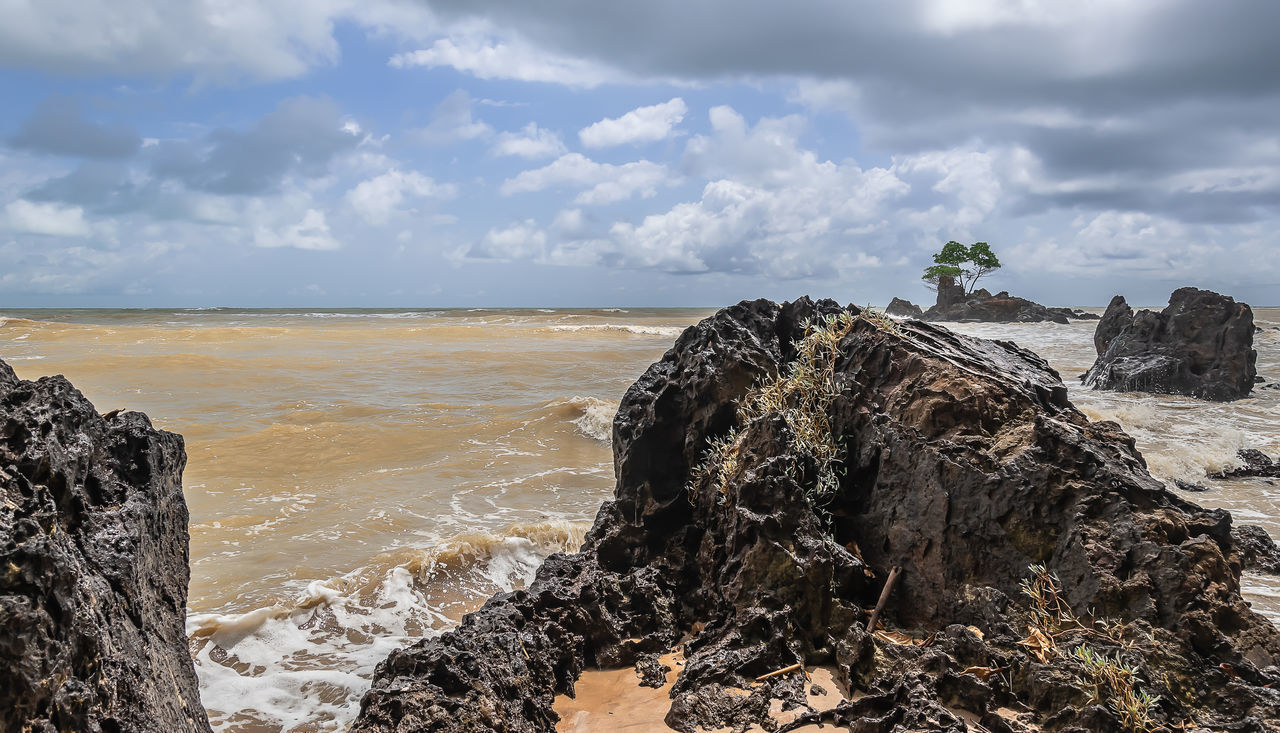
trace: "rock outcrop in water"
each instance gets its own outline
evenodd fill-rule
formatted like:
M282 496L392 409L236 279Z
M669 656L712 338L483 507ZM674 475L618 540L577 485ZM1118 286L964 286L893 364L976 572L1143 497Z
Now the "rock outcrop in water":
M1167 307L1158 313L1146 310L1134 313L1120 295L1113 299L1095 333L1095 342L1099 355L1093 366L1080 379L1095 389L1176 394L1216 401L1230 401L1248 396L1256 382L1256 352L1252 349L1254 328L1252 311L1248 305L1214 292L1187 287L1174 292Z
M1071 319L1092 319L1098 316L1083 311L1057 307L1049 307L1011 295L1005 291L992 295L983 288L968 294L952 278L942 277L939 281L936 304L923 313L923 319L930 321L1026 322L1053 322L1065 324Z
M743 302L694 326L626 392L614 422L615 498L602 507L580 553L548 557L529 589L496 596L452 631L394 653L379 666L353 731L553 732L553 696L570 692L585 667L652 666L653 656L681 644L687 659L671 691L667 724L684 732L770 722L769 705L803 706L805 682L798 673L755 678L794 664L835 666L838 683L859 695L830 711L805 713L778 731L824 721L863 731L970 731L975 721L988 731L1195 728L1262 732L1280 724L1280 633L1240 597L1241 558L1226 511L1202 509L1170 493L1150 475L1131 438L1112 422L1092 423L1071 405L1058 375L1039 357L1010 343L975 340L920 321L895 322L826 301ZM904 569L880 620L893 634L869 633L867 616L895 565Z
M131 412L104 419L64 377L48 377L32 382L18 380L9 366L0 361L0 482L4 500L0 512L0 731L210 731L184 632L188 577L188 514L180 485L186 458L181 436L153 429L145 414Z
M890 316L914 318L919 319L923 318L923 310L917 305L906 300L894 297L885 309L885 313Z

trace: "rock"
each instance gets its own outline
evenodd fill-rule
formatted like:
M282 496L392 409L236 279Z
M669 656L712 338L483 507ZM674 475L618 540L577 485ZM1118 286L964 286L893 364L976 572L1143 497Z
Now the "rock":
M944 310L964 302L967 298L964 287L950 277L944 276L938 280L937 295L935 308Z
M1245 569L1280 575L1280 548L1263 528L1253 525L1240 525L1232 529L1233 538L1239 549L1239 553Z
M23 382L0 361L0 480L4 501L0 511L0 639L0 731L210 731L184 631L188 578L188 515L180 482L186 459L182 436L154 429L144 414L130 411L106 419L61 375Z
M1010 296L1005 290L994 296L982 288L969 295L950 278L943 277L939 280L937 303L922 315L924 320L935 321L1027 322L1051 321L1065 324L1075 313L1067 308L1049 308L1025 299Z
M885 310L886 315L901 317L906 317L919 319L923 317L923 312L920 307L908 301L894 297Z
M1177 489L1189 492L1201 493L1209 491L1209 488L1199 483L1188 482L1180 479L1174 479L1173 483Z
M1256 449L1244 449L1237 452L1237 456L1241 463L1240 466L1210 474L1210 478L1219 479L1231 479L1256 477L1271 478L1280 478L1280 462L1274 461L1268 456Z
M1123 296L1117 295L1113 297L1095 329L1094 340L1095 350L1098 355L1104 354L1112 342L1133 320L1133 311Z
M858 730L966 730L953 705L982 717L1012 706L1031 724L1086 730L1115 723L1110 707L1089 704L1073 649L1084 646L1135 666L1144 691L1162 699L1150 712L1152 729L1193 719L1210 728L1280 723L1280 703L1264 670L1280 661L1280 632L1240 598L1240 552L1227 511L1203 509L1163 488L1117 423L1091 422L1070 403L1060 378L1041 358L1010 343L969 338L921 321L894 322L807 298L794 303L742 302L692 327L625 393L614 422L615 495L600 510L579 554L548 557L528 590L496 596L457 628L394 653L378 667L353 731L553 731L552 697L569 693L585 666L623 667L682 642L686 660L671 689L667 725L682 732L765 723L773 699L786 708L805 704L805 679L797 673L755 678L797 663L835 665L837 682L858 694L829 711L806 713L778 729L857 721ZM1045 648L1028 631L1038 619L1022 586L1041 572L1061 578L1054 613L1108 621L1107 633L1066 622ZM889 636L867 633L867 615L894 565L904 568L880 619ZM830 341L803 340L806 322L829 322ZM822 458L834 444L838 467Z
M1095 346L1101 350L1093 366L1081 379L1086 385L1096 389L1177 394L1217 401L1226 401L1244 398L1252 390L1256 371L1256 353L1253 349L1253 316L1249 306L1213 292L1189 287L1174 291L1167 307L1159 313L1144 310L1128 316L1129 308L1120 296L1115 297L1095 332Z

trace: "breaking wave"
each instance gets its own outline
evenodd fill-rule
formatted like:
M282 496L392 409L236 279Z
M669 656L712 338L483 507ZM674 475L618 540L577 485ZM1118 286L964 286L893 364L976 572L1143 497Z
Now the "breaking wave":
M432 547L395 549L378 555L370 565L337 578L312 581L297 595L242 614L193 614L186 620L189 643L201 682L201 694L214 728L223 731L277 730L342 731L354 717L374 669L390 652L417 639L441 634L489 595L526 586L547 554L576 551L590 525L585 522L553 521L512 524L500 533L479 532L459 535Z

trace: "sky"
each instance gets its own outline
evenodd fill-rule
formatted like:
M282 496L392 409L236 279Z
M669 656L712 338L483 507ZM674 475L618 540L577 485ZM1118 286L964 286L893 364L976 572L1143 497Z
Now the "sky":
M1157 305L1184 284L1214 289L1255 305L1280 305L1280 2L913 0L727 0L618 2L567 0L0 0L0 307L177 307L718 306L746 298L832 297L842 302L884 304L893 296L931 303L919 275L945 241L988 241L1005 266L981 284L1053 305L1102 305L1119 292L1132 303Z

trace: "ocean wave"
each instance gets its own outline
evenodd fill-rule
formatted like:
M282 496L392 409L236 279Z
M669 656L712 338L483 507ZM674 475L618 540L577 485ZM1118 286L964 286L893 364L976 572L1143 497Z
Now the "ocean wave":
M300 314L309 318L326 319L347 318L351 319L366 318L395 319L437 318L444 313L440 311L410 311L412 312L375 313L310 312Z
M591 397L575 396L566 400L551 404L556 407L564 408L573 416L569 421L575 425L576 432L584 436L607 444L611 442L613 420L618 408L618 402Z
M667 326L650 326L627 324L582 324L578 325L559 325L550 327L550 330L560 332L612 332L654 336L675 337L680 335L685 329L681 327Z
M297 596L246 612L190 614L186 623L189 643L201 682L201 694L215 729L226 732L269 728L284 731L343 731L358 711L358 704L376 665L395 649L420 638L441 633L495 592L527 586L546 554L577 550L589 525L584 522L550 521L512 524L501 531L462 534L430 547L393 549L378 555L368 566L334 579L312 581Z

